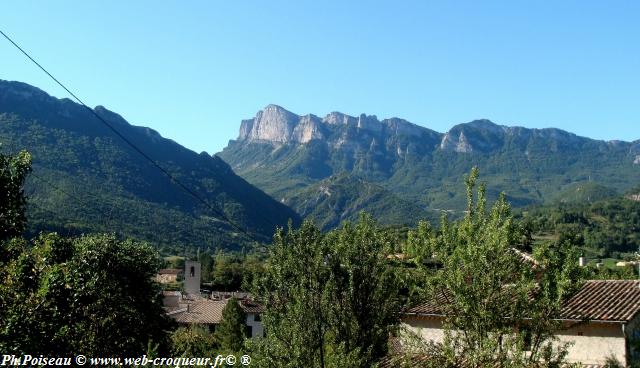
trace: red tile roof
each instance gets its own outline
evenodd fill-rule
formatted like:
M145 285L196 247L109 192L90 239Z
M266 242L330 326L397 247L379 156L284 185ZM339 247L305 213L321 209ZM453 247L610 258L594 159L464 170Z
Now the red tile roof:
M572 297L564 303L561 313L561 319L576 320L581 320L586 319L593 320L626 322L631 320L640 310L640 281L634 280L592 280L586 282L580 290Z
M158 272L158 274L168 274L175 275L179 274L183 272L183 270L179 269L160 269Z
M563 320L584 320L618 322L627 322L633 319L640 310L640 281L636 280L590 280L585 282L580 290L565 302L558 319ZM446 295L441 294L429 302L412 307L405 312L406 315L431 316L443 316L440 306L447 303Z
M195 300L185 300L177 306L171 307L165 307L165 311L177 322L183 324L219 324L222 320L222 311L230 299L220 300L215 300L199 298ZM249 300L239 300L239 304L243 311L248 314L259 314L264 312L264 307L261 305Z
M265 308L261 305L253 301L246 299L242 300L240 300L239 303L244 312L248 314L259 314L264 312Z
M184 306L181 312L172 313L172 317L179 323L186 324L219 324L222 320L222 312L226 304L226 301L219 301L202 299L202 300L195 301Z

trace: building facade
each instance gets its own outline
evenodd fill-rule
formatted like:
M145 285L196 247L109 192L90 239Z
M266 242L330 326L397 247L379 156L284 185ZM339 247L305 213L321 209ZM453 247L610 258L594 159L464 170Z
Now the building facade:
M585 365L604 366L608 358L614 358L625 366L638 361L640 357L636 347L640 342L640 282L635 280L591 280L586 282L576 294L564 303L562 310L557 319L563 327L555 333L557 346L569 343L567 361L571 363L581 363ZM421 304L407 310L403 317L402 325L408 331L420 337L424 340L439 343L443 341L445 331L443 327L445 316L439 312L438 302Z

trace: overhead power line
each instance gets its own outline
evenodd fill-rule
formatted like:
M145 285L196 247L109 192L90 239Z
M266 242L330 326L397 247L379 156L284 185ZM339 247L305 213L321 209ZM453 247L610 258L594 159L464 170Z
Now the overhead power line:
M88 106L75 94L56 78L46 69L4 32L0 29L0 33L5 38L41 70L61 87L81 105L87 110L111 131L120 138L135 151L139 154L153 166L159 170L175 184L222 219L225 222L238 231L244 234L251 239L259 243L262 242L248 231L235 223L222 212L214 207L170 173L144 152L92 109Z

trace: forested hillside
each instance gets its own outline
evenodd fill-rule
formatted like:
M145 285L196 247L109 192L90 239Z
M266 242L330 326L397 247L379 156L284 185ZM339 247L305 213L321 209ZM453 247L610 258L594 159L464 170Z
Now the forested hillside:
M302 217L311 219L319 226L324 229L336 228L341 222L354 219L363 211L370 214L384 225L400 225L415 226L420 219L436 220L440 214L436 211L428 211L421 206L400 197L383 187L343 173L328 178L291 193L284 202L299 213Z
M100 106L94 110L156 162L211 206L214 211L187 193L102 124L85 108L67 99L57 99L34 87L22 83L0 81L0 143L4 152L11 153L24 149L33 155L33 170L27 181L29 232L32 236L41 231L56 231L63 233L111 232L146 241L169 252L181 250L185 247L208 249L221 248L237 249L252 242L251 237L268 241L277 225L285 225L290 218L297 224L298 217L294 211L274 200L236 175L228 165L220 159L205 152L197 154L160 135L152 129L131 125L120 116ZM238 226L232 226L215 211L223 213ZM237 229L246 229L250 236Z
M623 258L631 256L640 250L640 203L639 199L640 187L623 195L591 202L586 201L570 203L557 203L523 211L522 218L533 233L543 237L572 237L574 244L582 249L585 256L599 258Z

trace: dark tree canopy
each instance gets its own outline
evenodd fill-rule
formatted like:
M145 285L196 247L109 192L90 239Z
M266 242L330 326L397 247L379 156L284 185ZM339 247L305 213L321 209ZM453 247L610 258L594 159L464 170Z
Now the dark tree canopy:
M243 350L245 339L245 326L247 317L245 313L242 309L237 299L231 298L227 303L222 313L222 320L220 324L216 329L215 335L220 344L221 349L226 352L238 352Z
M22 187L26 178L27 173L31 170L31 155L24 150L13 156L9 155L5 155L0 152L0 241L23 234L26 224L25 207L26 201Z
M165 337L169 324L162 309L159 290L153 279L160 261L156 252L149 246L132 241L121 241L110 235L93 235L76 238L63 238L55 234L41 235L29 248L25 241L14 240L23 246L23 251L0 270L3 281L0 285L0 350L8 353L69 355L80 353L97 356L132 356L141 354L146 351L150 341L165 346Z

